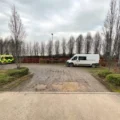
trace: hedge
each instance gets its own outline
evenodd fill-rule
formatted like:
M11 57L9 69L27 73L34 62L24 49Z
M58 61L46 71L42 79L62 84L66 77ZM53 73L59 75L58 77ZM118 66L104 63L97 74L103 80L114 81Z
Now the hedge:
M111 75L107 75L106 78L110 83L112 83L117 86L120 86L120 74L109 74Z
M18 69L16 69L8 70L7 73L9 76L16 77L18 78L28 74L29 73L29 69L25 67L22 68Z
M104 78L108 75L113 73L107 70L103 70L99 72L98 71L98 76Z

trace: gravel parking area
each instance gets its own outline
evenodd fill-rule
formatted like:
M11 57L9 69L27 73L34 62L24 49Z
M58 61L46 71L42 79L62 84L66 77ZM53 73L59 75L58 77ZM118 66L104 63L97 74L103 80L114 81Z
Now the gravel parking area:
M34 75L31 79L24 82L17 87L18 88L13 89L13 91L26 91L49 92L49 91L52 92L108 92L107 88L103 85L90 74L86 69L87 68L77 67L70 68L63 65L49 65L31 64L24 64L21 66L25 66L29 68L32 73L34 73ZM15 67L15 65L5 65L4 68L10 68Z

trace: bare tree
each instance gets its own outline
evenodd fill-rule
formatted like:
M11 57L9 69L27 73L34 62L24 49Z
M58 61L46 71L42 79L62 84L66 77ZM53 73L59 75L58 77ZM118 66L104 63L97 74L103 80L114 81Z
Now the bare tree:
M85 39L85 43L86 41L85 46L85 50L86 54L89 54L91 50L91 47L93 39L91 35L91 33L88 33Z
M33 47L31 43L31 41L28 46L29 46L29 53L31 57L33 54Z
M105 40L103 41L102 41L101 45L101 49L104 57L105 59L106 49L106 44Z
M62 46L62 53L64 57L66 54L66 40L63 38L61 46Z
M27 47L24 41L21 46L21 54L22 56L26 56L27 54Z
M56 40L55 43L55 52L56 56L59 56L60 48L60 44L59 40Z
M117 11L117 15L116 19L117 17L116 22L116 27L115 25L116 32L114 33L116 33L114 42L113 47L113 55L115 55L118 59L118 57L120 53L120 2L119 0L118 13Z
M113 55L117 56L115 57L118 58L118 65L120 69L120 0L119 0L118 9L117 15L116 19L117 17L116 22L116 32L114 33L116 33L114 42Z
M34 56L38 56L39 55L39 51L40 47L38 42L34 42L33 49Z
M103 44L103 51L105 59L107 60L108 56L109 44L109 34L108 31L105 35L105 36L102 46Z
M73 36L71 36L68 42L68 47L69 55L72 56L73 54L74 46L75 40Z
M76 40L76 50L77 54L80 54L82 51L82 47L83 37L84 36L80 35L79 36Z
M14 51L15 45L14 41L12 37L10 37L9 40L9 50L12 55L15 56L15 52Z
M4 43L2 38L0 38L0 54L3 54L3 48L4 46L3 45Z
M53 52L53 41L51 40L49 40L47 46L46 45L47 49L47 53L49 57L51 57Z
M0 54L12 54L13 56L14 50L14 42L12 38L10 37L6 37L3 41L3 38L0 38Z
M100 54L101 48L101 37L98 31L95 35L94 40L94 53L96 54Z
M109 71L111 66L112 52L112 46L114 38L114 30L116 19L116 0L111 0L110 7L110 9L107 15L106 22L105 20L104 26L104 30L103 28L106 42L106 54L108 63Z
M30 50L29 46L30 47L28 43L26 43L26 56L30 56L29 48Z
M41 56L44 56L45 54L45 43L43 42L41 42Z
M104 30L103 28L104 32L104 36L105 34L106 41L108 45L109 46L107 50L108 56L110 56L112 52L112 45L113 41L114 37L113 39L114 35L113 37L114 31L114 29L116 17L116 0L111 0L110 7L110 9L107 15L107 17L104 24Z
M14 55L16 64L18 69L20 68L20 63L21 63L20 59L21 51L21 46L22 42L21 42L25 37L25 31L20 17L17 11L16 10L15 6L13 6L12 9L12 14L10 18L9 26L11 33L11 35L14 41L15 46L14 51L15 54Z

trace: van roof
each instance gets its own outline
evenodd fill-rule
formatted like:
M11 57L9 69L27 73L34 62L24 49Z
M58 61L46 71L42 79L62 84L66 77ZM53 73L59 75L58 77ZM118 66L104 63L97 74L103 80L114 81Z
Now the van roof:
M73 56L90 56L88 55L93 56L94 55L95 56L99 56L99 54L76 54Z

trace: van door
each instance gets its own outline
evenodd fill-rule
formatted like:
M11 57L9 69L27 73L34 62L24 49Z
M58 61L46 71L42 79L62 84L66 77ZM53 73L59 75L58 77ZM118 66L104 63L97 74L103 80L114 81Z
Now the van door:
M78 61L79 65L87 65L87 57L85 56L80 56L78 57L79 63Z

